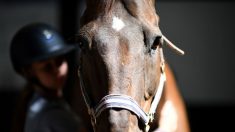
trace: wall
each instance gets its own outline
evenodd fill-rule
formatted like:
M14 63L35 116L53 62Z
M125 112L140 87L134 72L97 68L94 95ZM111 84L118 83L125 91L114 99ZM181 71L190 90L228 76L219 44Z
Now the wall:
M181 90L182 93L187 102L197 104L235 104L235 88L234 90L235 83L233 75L235 74L235 62L233 58L233 54L235 49L234 41L235 19L235 2L183 2L159 2L157 5L157 11L160 17L160 26L164 34L172 41L186 52L185 56L178 56L168 50L167 55L169 62L173 67L176 73Z
M58 5L57 3L48 1L50 2L1 2L0 5L0 65L0 90L16 90L20 89L24 81L21 77L15 74L11 65L9 54L9 48L11 40L13 36L19 28L23 27L22 26L32 22L44 22L48 23L52 25L56 28L60 28L57 26L59 26L58 19L59 21Z

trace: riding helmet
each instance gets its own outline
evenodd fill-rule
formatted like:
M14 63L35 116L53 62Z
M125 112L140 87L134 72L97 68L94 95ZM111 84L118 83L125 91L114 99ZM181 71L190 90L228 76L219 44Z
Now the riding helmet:
M56 30L52 27L44 23L33 23L25 26L20 29L14 36L11 43L10 48L10 55L14 70L17 72L20 72L20 69L36 61L38 61L43 60L62 55L66 54L73 50L75 47L72 45L66 44L64 40Z

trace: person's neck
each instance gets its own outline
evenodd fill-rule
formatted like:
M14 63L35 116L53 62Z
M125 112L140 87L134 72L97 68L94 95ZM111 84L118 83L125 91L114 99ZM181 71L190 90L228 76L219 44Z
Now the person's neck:
M53 99L62 98L63 96L63 94L61 89L55 89L57 90L53 89L49 89L44 87L37 86L35 90L36 92L42 96L47 97L45 98Z

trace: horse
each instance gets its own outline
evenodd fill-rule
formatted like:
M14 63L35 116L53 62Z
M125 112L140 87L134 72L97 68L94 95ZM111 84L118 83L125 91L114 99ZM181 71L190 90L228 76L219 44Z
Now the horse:
M78 73L82 97L87 108L91 121L92 126L94 131L109 131L113 132L128 131L138 132L143 131L152 131L157 128L156 112L163 92L166 78L165 71L165 62L163 52L163 46L164 44L175 50L178 54L184 54L184 52L170 42L162 33L159 27L159 17L156 13L154 0L87 0L86 9L81 19L81 27L79 31L75 36L75 41L78 45L80 49L79 56L79 64ZM88 117L84 114L81 114L84 120Z

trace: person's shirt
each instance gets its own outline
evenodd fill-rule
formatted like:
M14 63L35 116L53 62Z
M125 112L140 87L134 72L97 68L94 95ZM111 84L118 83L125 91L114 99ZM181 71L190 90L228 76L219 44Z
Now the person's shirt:
M43 97L36 93L35 92L29 104L27 111L25 125L25 132L79 132L82 126L81 122L77 116L71 111L69 105L62 99L48 99Z

